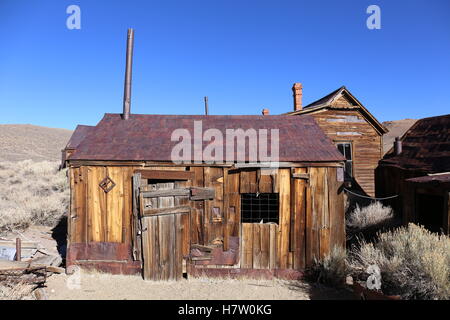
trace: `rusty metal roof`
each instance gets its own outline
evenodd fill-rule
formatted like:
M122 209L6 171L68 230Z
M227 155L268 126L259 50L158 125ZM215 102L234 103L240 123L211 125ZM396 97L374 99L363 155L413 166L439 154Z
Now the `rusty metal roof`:
M418 177L414 178L406 179L407 182L419 184L430 184L435 185L450 184L450 173L443 173L445 174L440 174Z
M446 115L421 119L416 122L404 135L401 139L402 143L402 151L400 155L395 155L392 153L386 154L384 158L380 161L380 166L396 166L408 170L414 170L429 173L447 172L450 171L450 114Z
M311 116L298 117L274 115L269 116L187 115L149 115L131 114L129 120L122 120L121 114L105 114L102 120L87 135L69 158L69 160L99 160L122 161L171 161L172 148L179 142L171 142L172 132L176 129L187 129L193 139L194 135L194 121L202 121L203 132L210 128L218 129L225 137L226 129L268 129L268 150L270 155L270 129L279 129L279 161L342 161L343 157ZM211 142L203 142L203 148ZM248 160L248 146L245 155ZM224 148L224 156L227 150Z
M76 149L81 142L87 135L91 130L95 128L94 126L81 125L77 125L77 126L65 148L66 149Z

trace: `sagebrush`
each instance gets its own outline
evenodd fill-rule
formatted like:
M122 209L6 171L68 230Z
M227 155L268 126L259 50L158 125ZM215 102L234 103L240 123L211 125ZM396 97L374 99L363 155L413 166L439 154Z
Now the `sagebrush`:
M338 287L343 285L347 274L346 259L346 252L344 248L334 246L331 252L321 259L315 258L312 266L309 271L309 275L311 280L319 282L326 285L334 286Z
M36 225L55 226L62 216L66 214L69 203L69 188L65 170L59 171L59 163L46 161L42 162L35 162L28 160L19 162L0 162L0 233L4 233L15 230L25 229L31 225Z
M405 299L450 299L450 238L442 234L433 233L420 226L410 224L406 227L402 227L395 230L378 234L377 239L372 244L363 240L350 251L349 264L354 277L358 278L360 274L365 272L370 265L376 265L380 268L381 274L382 291L387 294L398 295Z
M346 226L355 230L362 230L383 225L388 225L393 223L394 215L392 208L388 206L385 206L380 202L377 201L372 203L367 206L362 207L357 204L354 210L349 213L346 218Z

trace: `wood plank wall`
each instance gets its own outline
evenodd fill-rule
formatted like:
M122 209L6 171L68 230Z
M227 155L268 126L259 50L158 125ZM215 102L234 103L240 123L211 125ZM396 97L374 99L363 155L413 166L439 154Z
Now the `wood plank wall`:
M356 181L363 190L371 196L375 196L375 170L382 155L382 137L374 128L370 123L365 120L360 111L353 109L345 110L345 103L340 100L337 106L343 108L343 110L327 110L311 114L324 132L334 142L340 141L345 142L347 141L352 143L353 153L353 171Z
M131 239L132 191L132 176L135 168L131 167L82 166L84 167L72 167L69 171L71 190L71 213L68 220L69 230L69 243L105 242L130 243ZM100 182L108 176L115 182L115 187L106 194L99 186Z
M189 240L183 240L183 255L187 252L190 244L223 246L227 250L230 237L239 237L243 242L240 249L242 254L247 253L249 257L241 260L241 267L278 268L292 268L300 270L311 263L314 257L324 256L334 245L344 246L345 242L344 213L343 193L337 180L337 169L333 167L318 167L286 168L264 171L260 169L232 169L220 167L202 167L160 167L145 168L151 170L187 170L195 172L194 179L189 183L177 182L179 187L188 185L215 188L216 198L212 200L190 202L192 209L190 217ZM131 184L133 171L142 167L120 167L84 166L78 168L70 167L71 195L71 209L72 217L69 232L69 238L71 243L105 241L131 243L132 188ZM258 192L278 192L280 201L279 208L279 226L274 227L269 224L247 227L240 223L240 193L255 193ZM113 179L117 185L106 195L98 185L107 175ZM309 174L309 179L293 178L293 174ZM146 183L144 178L141 185Z

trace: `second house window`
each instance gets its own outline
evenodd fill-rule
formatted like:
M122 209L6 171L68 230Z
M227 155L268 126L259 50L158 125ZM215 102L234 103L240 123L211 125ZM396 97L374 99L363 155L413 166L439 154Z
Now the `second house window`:
M351 180L353 176L353 169L352 148L352 144L349 142L337 142L336 145L338 149L344 156L346 160L345 161L345 169L344 167L345 176L346 180Z

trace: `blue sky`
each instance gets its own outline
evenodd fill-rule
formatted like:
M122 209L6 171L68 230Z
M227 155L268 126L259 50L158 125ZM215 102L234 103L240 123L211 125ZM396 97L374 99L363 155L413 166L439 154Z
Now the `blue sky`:
M24 123L72 129L78 124L96 124L105 112L120 113L122 108L126 37L127 27L135 27L135 45L132 98L132 113L203 114L203 96L209 95L210 114L260 114L263 107L269 108L272 115L292 110L292 83L302 81L304 104L310 103L344 84L380 121L408 118L419 118L450 113L450 0L369 1L361 0L323 1L249 1L222 0L160 1L64 1L0 0L0 123ZM369 30L366 26L366 9L371 3L381 7L381 30ZM66 28L67 8L71 3L81 7L81 30L70 30Z

